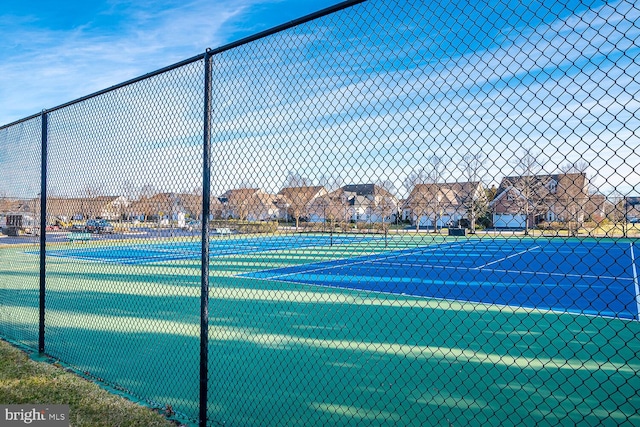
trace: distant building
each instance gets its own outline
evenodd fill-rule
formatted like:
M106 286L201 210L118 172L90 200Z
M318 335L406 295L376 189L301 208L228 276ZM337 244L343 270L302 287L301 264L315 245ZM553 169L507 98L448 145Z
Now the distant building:
M532 227L543 221L552 222L584 221L586 209L589 200L587 179L585 173L563 173L552 175L520 176L506 177L502 179L495 198L490 204L493 211L493 225L497 228L514 228L523 229Z
M279 209L275 202L277 199L276 195L269 194L260 189L254 188L240 188L227 191L217 198L223 204L222 213L222 217L224 218L254 221L273 220L279 218Z
M394 222L399 213L399 200L392 194L380 186L373 184L357 184L353 185L346 185L330 193L325 194L312 200L309 206L309 220L313 222L337 221L342 222L367 222L371 223Z
M625 209L625 214L627 221L632 222L640 222L640 197L637 196L633 197L624 197Z
M109 220L117 220L125 216L131 203L125 196L96 196L94 197L49 197L47 200L47 207L48 215L54 217L79 220L84 219L97 218L101 218Z
M311 202L316 199L324 196L328 194L327 190L322 186L297 186L295 187L284 187L276 196L276 205L279 209L280 215L280 219L288 220L292 219L296 221L296 227L301 219L309 219Z
M403 205L403 217L409 219L418 228L457 226L464 219L475 222L479 213L487 205L486 194L480 182L455 182L453 183L438 183L416 184Z

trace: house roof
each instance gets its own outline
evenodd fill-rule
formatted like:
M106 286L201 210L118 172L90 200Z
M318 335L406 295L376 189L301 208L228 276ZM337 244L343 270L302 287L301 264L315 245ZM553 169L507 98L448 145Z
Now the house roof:
M395 198L392 193L380 186L375 184L354 184L352 185L346 185L340 188L344 193L351 193L348 197L359 196L374 196L391 197Z
M241 188L237 189L228 190L217 198L223 202L231 198L236 198L241 199L250 198L254 194L262 191L258 188Z
M343 195L349 199L351 205L368 203L372 202L371 198L378 199L374 201L378 203L380 197L392 200L394 204L398 203L397 197L384 188L376 184L355 184L351 185L346 185L333 192L337 195Z
M490 206L496 209L496 213L505 213L512 214L521 210L525 205L536 211L552 209L558 201L562 204L571 203L581 203L585 204L589 202L586 173L562 173L560 174L536 175L528 175L504 177L497 191L495 198L491 201ZM511 196L506 202L502 201L507 195Z
M270 194L260 191L259 191L252 194L251 199L255 205L255 201L257 201L263 205L263 206L267 206L274 205L277 198L277 196L272 194Z
M299 204L306 204L320 194L325 188L322 186L300 186L298 187L288 187L284 188L277 194L278 198L278 203L283 205L292 203Z
M377 186L374 184L355 184L353 185L346 185L340 188L347 193L354 193L361 196L371 195L375 195Z
M129 208L130 212L142 212L148 209L160 209L180 208L193 213L197 211L201 211L203 196L199 194L187 193L158 193L151 196L142 198L133 202ZM210 209L214 209L221 204L219 200L211 196L210 205Z
M473 182L436 183L420 184L416 184L408 197L404 202L404 207L409 207L416 204L427 204L432 202L434 198L438 197L438 202L451 205L459 205L465 202L470 196L473 197L482 187L479 181ZM481 197L485 194L481 191L477 197Z
M501 182L496 194L496 199L501 198L503 193L513 188L521 189L525 186L529 186L532 190L546 188L554 180L556 185L555 197L574 197L587 195L587 179L585 173L562 173L560 174L536 175L528 175L504 177ZM542 197L546 194L540 194Z

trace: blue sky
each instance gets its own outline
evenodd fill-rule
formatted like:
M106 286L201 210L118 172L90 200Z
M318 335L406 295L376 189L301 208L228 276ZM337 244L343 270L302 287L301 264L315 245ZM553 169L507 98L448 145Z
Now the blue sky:
M7 123L55 106L201 53L208 47L215 48L338 3L339 0L160 0L149 1L129 0L65 0L61 1L35 0L31 1L3 0L0 13L0 125Z
M315 183L330 174L348 184L386 180L392 182L402 196L404 179L438 155L447 163L441 181L462 180L460 161L464 155L481 153L488 160L483 182L497 185L502 177L518 173L513 161L525 147L531 148L543 167L540 173L555 173L566 163L587 162L592 184L603 193L640 194L640 0L588 1L513 0L508 2L444 0L436 1L370 0L347 11L217 56L214 77L214 139L216 166L215 194L245 184L276 193L290 171L307 175ZM336 3L332 1L206 1L186 2L150 2L154 9L131 2L85 2L93 7L77 13L49 7L56 16L44 20L33 12L49 6L31 3L29 11L7 8L0 12L0 26L5 43L0 49L0 123L7 123L179 61ZM139 187L150 183L159 191L190 191L197 185L201 120L201 66L194 66L165 81L149 81L108 98L85 103L92 113L118 108L121 116L104 129L96 118L70 109L53 117L56 126L70 126L57 149L55 140L50 145L50 157L59 167L50 171L52 193L79 194L81 182L115 195L134 180ZM0 184L27 169L8 153L3 155L0 139ZM192 103L172 101L171 90L193 90ZM92 129L92 140L72 132L83 127ZM134 128L137 140L122 150ZM74 144L93 149L68 152ZM100 160L100 149L111 163Z

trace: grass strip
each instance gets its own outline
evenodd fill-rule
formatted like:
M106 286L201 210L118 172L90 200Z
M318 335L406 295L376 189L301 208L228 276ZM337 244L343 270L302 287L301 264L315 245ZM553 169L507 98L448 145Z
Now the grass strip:
M139 426L144 427L176 427L177 423L168 419L149 408L134 403L122 397L114 395L96 385L53 364L32 361L26 353L12 346L5 341L0 340L0 404L68 404L70 408L70 425L76 427L88 426L95 427Z

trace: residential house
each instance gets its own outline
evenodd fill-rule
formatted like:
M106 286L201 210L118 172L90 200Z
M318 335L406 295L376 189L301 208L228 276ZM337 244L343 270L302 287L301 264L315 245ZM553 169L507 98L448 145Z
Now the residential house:
M632 222L640 222L640 197L624 197L625 212L625 216L627 221Z
M590 194L586 203L584 213L584 217L585 221L593 221L598 223L604 220L613 209L613 204L609 201L605 195L597 193L593 194Z
M399 200L387 190L382 187L375 184L357 184L355 185L346 185L341 188L349 203L352 214L351 219L356 222L367 222L371 223L380 222L394 222L398 214L399 206Z
M424 184L416 184L403 205L403 216L410 219L417 229L421 227L445 227L459 224L461 220L467 219L473 228L478 217L482 215L487 204L486 195L481 182L432 183Z
M277 219L279 215L279 210L275 203L277 199L276 195L269 194L260 189L254 188L241 188L226 191L225 193L218 197L223 206L222 211L222 217L253 221L272 220Z
M333 221L346 222L352 221L357 222L394 222L398 214L399 204L398 199L386 189L374 184L358 184L344 186L335 191L316 198L309 205L309 219L313 222Z
M280 209L276 206L277 195L267 193L262 191L258 191L251 196L249 203L249 210L247 220L252 221L268 221L277 220L280 215Z
M34 199L24 200L6 197L2 197L0 200L0 213L4 214L12 212L36 212L39 207L39 199Z
M294 219L297 227L301 218L309 219L309 209L311 202L319 197L324 196L328 194L327 190L322 186L298 186L296 187L287 187L282 189L276 196L276 205L279 209L280 213L280 218L285 220Z
M203 195L194 193L182 193L164 192L141 198L133 202L127 211L127 217L134 218L140 220L150 220L163 222L174 221L181 223L189 218L196 219L202 219L202 213ZM210 201L210 219L222 216L222 203L213 196Z
M188 212L180 195L172 192L165 192L143 197L132 203L128 213L129 216L143 221L156 221L160 223L164 222L175 221L183 222Z
M515 176L503 178L494 199L490 204L493 212L493 225L497 228L521 228L526 230L543 221L552 222L552 221L567 222L572 221L583 222L585 218L585 209L589 200L587 179L585 173L562 173L553 175Z
M47 211L49 216L67 219L76 219L103 218L109 220L117 220L125 216L131 203L125 196L96 196L94 197L49 197L47 200Z

